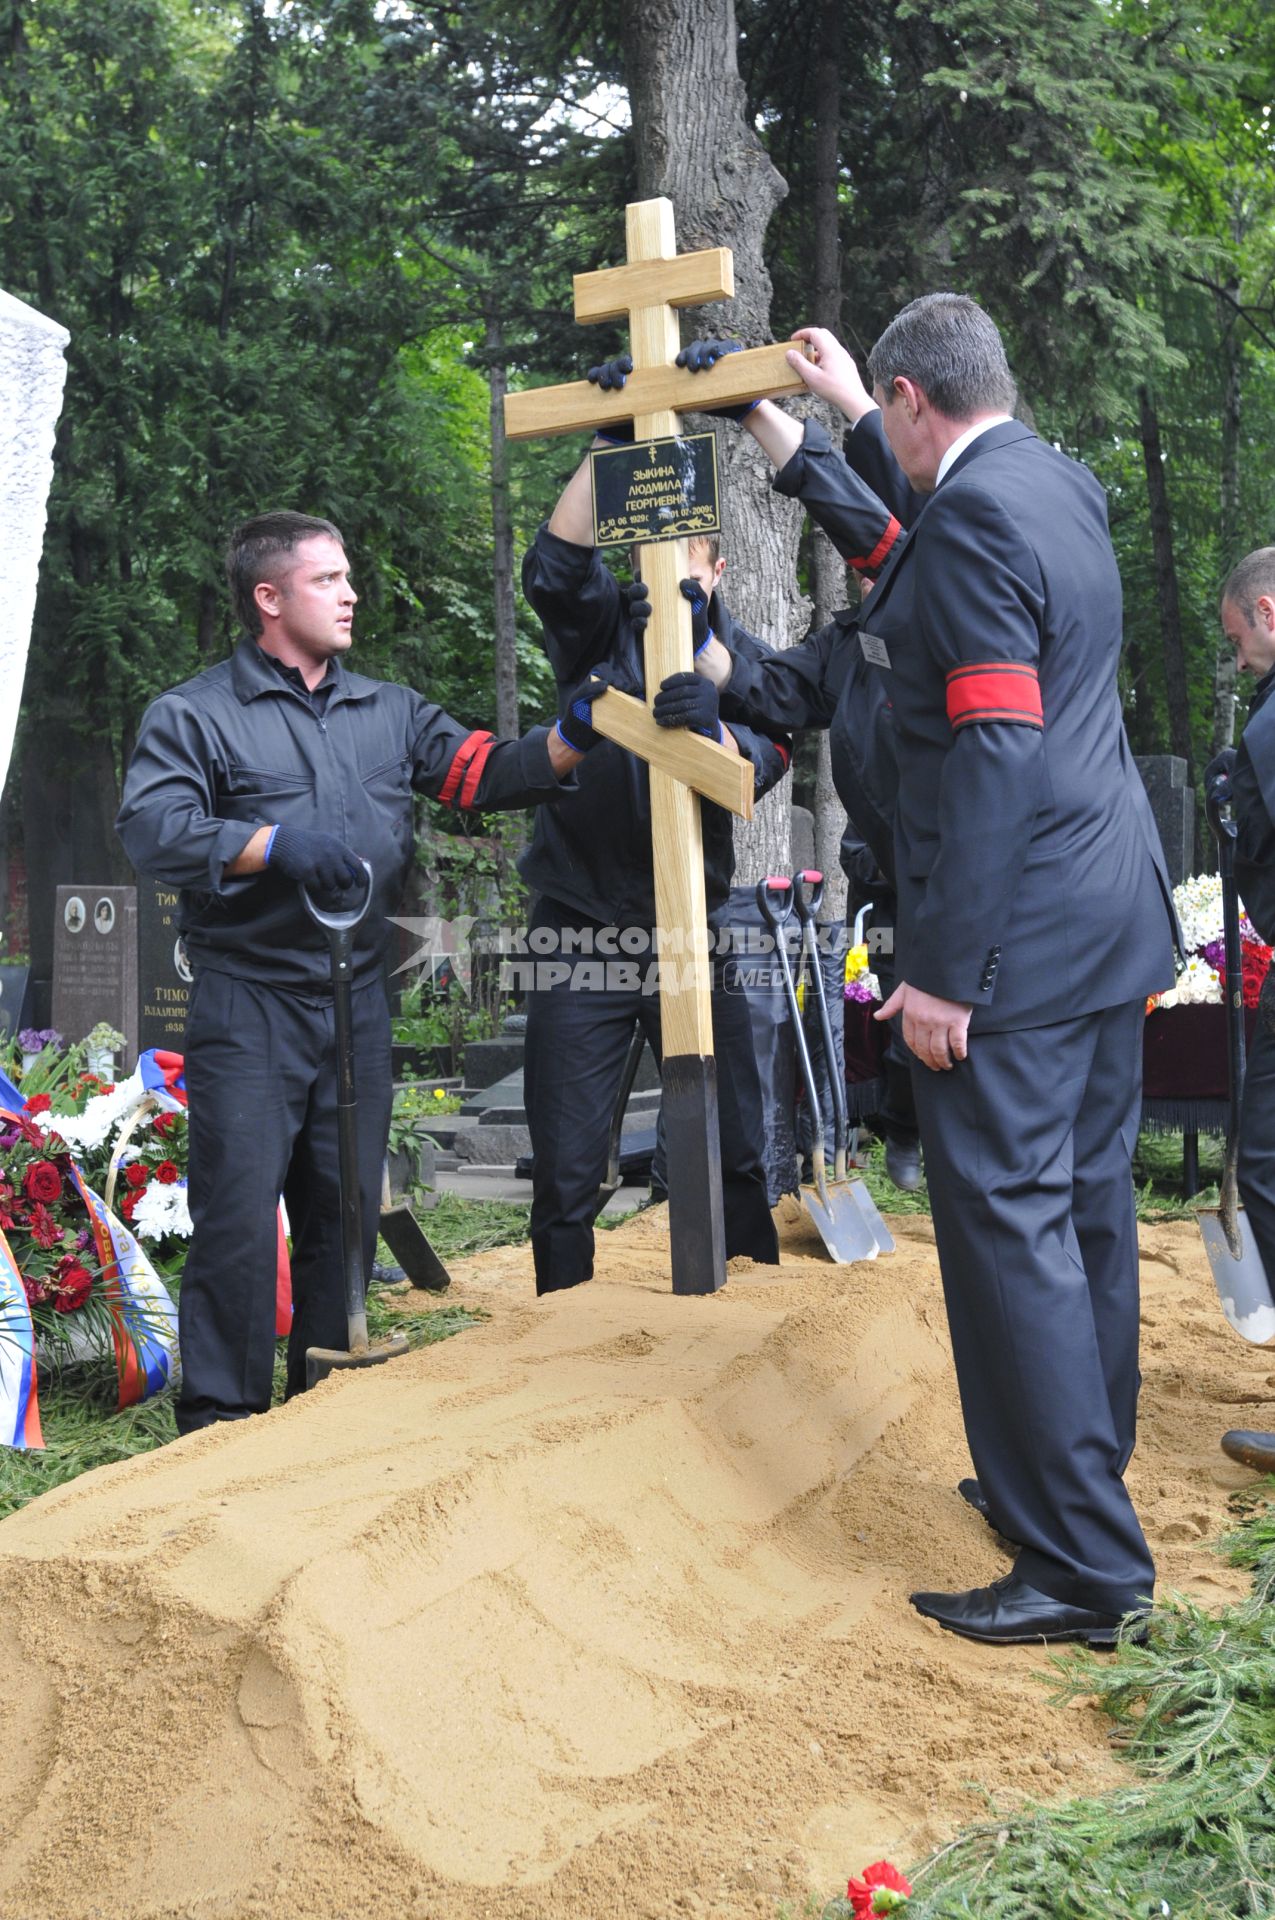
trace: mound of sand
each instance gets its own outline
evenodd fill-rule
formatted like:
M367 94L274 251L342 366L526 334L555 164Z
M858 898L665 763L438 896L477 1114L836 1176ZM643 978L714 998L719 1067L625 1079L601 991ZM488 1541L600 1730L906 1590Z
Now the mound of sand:
M982 1811L977 1781L1003 1801L1103 1787L1118 1777L1103 1723L1089 1706L1049 1707L1037 1649L986 1651L942 1633L905 1604L911 1587L974 1585L1006 1568L989 1533L952 1492L967 1471L929 1222L897 1220L897 1255L852 1269L833 1268L790 1202L779 1271L735 1263L728 1288L702 1301L670 1296L666 1216L654 1211L603 1237L593 1285L536 1303L525 1249L501 1249L460 1266L452 1294L489 1312L483 1327L369 1374L341 1376L271 1417L203 1434L56 1491L0 1526L1 1705L9 1766L0 1822L0 1913L15 1920L391 1917L443 1920L597 1920L609 1913L773 1918L776 1898L833 1892L869 1858L914 1858ZM1224 1426L1272 1423L1273 1356L1241 1345L1222 1320L1193 1224L1144 1235L1146 1383L1133 1489L1168 1586L1217 1602L1245 1589L1207 1545L1226 1522L1225 1492L1246 1479L1216 1448Z

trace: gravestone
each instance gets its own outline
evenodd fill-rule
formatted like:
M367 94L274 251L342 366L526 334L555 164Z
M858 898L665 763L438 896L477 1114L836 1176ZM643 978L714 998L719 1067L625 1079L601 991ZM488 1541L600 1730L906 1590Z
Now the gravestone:
M138 1043L140 1050L155 1048L182 1053L192 977L178 929L179 891L143 875L138 884Z
M30 997L28 990L29 970L26 966L0 965L0 1034L11 1038L24 1026L36 1024L25 1007Z
M57 887L54 931L53 1024L68 1043L82 1040L98 1022L105 1022L125 1035L125 1069L131 1068L138 1054L138 997L137 888L80 884Z
M1195 792L1187 782L1187 763L1185 759L1170 755L1135 756L1135 762L1149 798L1164 853L1170 884L1176 887L1192 874L1194 863L1194 828Z

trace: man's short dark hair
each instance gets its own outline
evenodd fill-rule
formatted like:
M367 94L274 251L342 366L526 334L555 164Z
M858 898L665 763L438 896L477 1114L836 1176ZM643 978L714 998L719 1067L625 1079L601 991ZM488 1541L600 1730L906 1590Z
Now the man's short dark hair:
M1275 546L1268 546L1253 551L1238 562L1226 579L1220 598L1220 605L1229 602L1237 608L1249 626L1255 622L1258 599L1264 597L1275 599Z
M940 291L920 297L905 307L882 333L868 359L869 384L893 398L895 378L906 376L923 390L933 407L945 417L958 420L986 411L1013 412L1018 395L998 329L989 316L967 295Z
M286 510L278 510L256 516L242 523L232 534L225 557L226 571L236 614L249 633L260 636L263 620L254 598L255 586L269 577L279 556L293 554L300 543L317 536L329 536L344 547L343 536L331 521Z
M704 548L709 566L714 568L721 557L721 538L719 533L709 533L707 534L690 534L688 541L688 547L700 546Z

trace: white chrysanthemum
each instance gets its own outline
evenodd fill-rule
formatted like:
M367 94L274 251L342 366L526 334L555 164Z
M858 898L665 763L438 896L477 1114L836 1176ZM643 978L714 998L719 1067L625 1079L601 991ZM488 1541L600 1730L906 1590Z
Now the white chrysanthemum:
M187 1205L187 1187L184 1181L165 1185L153 1178L139 1200L130 1223L134 1235L141 1240L159 1240L170 1234L189 1237L194 1229Z
M1221 982L1217 971L1201 958L1193 955L1188 961L1173 990L1162 996L1158 1005L1166 1009L1181 1005L1221 1004L1223 999Z
M1173 896L1182 930L1184 947L1190 952L1221 938L1223 933L1222 916L1221 881L1217 873L1191 876L1175 888Z
M45 1134L56 1133L74 1152L91 1152L99 1149L128 1117L145 1096L145 1090L130 1080L115 1087L110 1093L96 1096L89 1100L80 1116L63 1116L45 1112L35 1116L35 1122Z

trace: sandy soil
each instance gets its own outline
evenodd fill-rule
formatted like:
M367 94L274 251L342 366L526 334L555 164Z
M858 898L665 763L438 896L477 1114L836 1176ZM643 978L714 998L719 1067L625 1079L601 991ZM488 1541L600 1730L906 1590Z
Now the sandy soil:
M83 1478L0 1525L0 1712L8 1761L0 1822L0 1913L8 1920L249 1920L382 1920L773 1919L776 1899L831 1894L869 1859L913 1860L984 1809L980 1786L1003 1802L1101 1787L1118 1777L1103 1724L1090 1706L1050 1707L1038 1649L983 1651L920 1620L905 1603L911 1587L974 1585L1006 1569L992 1536L952 1491L967 1471L929 1222L897 1220L898 1254L851 1270L832 1267L790 1202L779 1273L736 1262L726 1290L703 1301L670 1296L666 1217L652 1212L603 1237L593 1285L535 1303L524 1249L499 1250L458 1266L453 1293L491 1314L484 1327L369 1374L339 1376L288 1409ZM1216 1447L1226 1425L1275 1425L1275 1353L1244 1347L1222 1321L1194 1224L1144 1232L1146 1390L1132 1486L1168 1586L1216 1603L1245 1589L1208 1545L1226 1522L1226 1492L1248 1479Z

